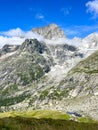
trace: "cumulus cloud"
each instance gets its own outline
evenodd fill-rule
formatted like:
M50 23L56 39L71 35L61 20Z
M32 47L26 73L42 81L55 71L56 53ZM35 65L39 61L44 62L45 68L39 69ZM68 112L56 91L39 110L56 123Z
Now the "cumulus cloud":
M24 36L25 32L20 29L21 28L15 28L17 29L12 29L8 31L4 32L1 32L0 34L10 37L20 37Z
M51 40L47 39L43 40L46 41L44 42L50 45L59 45L68 44L73 46L80 47L83 43L82 42L82 38L74 37L73 39L65 38L60 38L56 40Z
M45 18L43 14L39 13L37 13L35 17L37 19L44 19Z
M70 11L71 8L61 8L61 12L62 12L64 16L69 15Z
M70 28L65 29L65 32L67 35L74 36L78 34L78 30L76 29L74 30Z
M93 16L93 18L97 18L98 16L98 0L92 0L94 1L89 1L86 3L87 11L88 12L92 14Z
M6 44L10 44L17 45L22 44L25 40L26 39L31 39L35 38L39 40L39 41L43 40L43 37L37 34L38 33L34 33L31 31L24 31L19 28L15 28L17 29L12 29L8 31L2 32L0 32L0 47Z
M6 44L15 45L19 45L24 42L25 39L23 38L16 37L12 37L0 36L0 47L4 46Z
M2 32L0 32L0 47L1 47L6 44L20 45L21 44L26 40L24 39L31 39L35 38L39 40L40 41L44 41L49 44L62 44L66 43L78 46L79 45L81 44L81 38L67 39L69 38L63 39L57 39L57 41L55 40L53 41L44 39L42 36L34 32L30 31L24 31L19 28L15 28L17 29L12 29L8 31ZM64 31L66 35L72 38L75 36L80 37L80 36L84 37L89 34L94 32L98 32L97 29L98 31L98 25L87 26L85 25L82 25L78 26L72 26L63 28Z
M76 41L77 40L66 39L68 38L65 39L63 38L52 41L54 40L51 40L45 39L40 35L31 31L24 31L19 28L15 28L17 29L12 29L8 31L2 32L0 32L0 47L1 47L6 44L19 45L21 45L25 40L26 39L31 39L35 38L39 40L40 41L44 41L48 44L65 44L66 43L75 45L73 44L77 44ZM72 33L74 33L73 31Z

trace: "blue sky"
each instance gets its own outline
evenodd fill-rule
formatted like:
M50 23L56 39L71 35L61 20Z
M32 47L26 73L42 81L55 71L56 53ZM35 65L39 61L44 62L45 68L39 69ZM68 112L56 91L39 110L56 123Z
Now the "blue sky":
M51 23L55 23L62 27L65 32L69 38L71 38L75 36L82 37L84 37L89 34L93 32L97 32L98 30L98 0L0 0L0 32L2 32L17 28L20 28L25 31L30 30L35 27L38 27L47 25Z

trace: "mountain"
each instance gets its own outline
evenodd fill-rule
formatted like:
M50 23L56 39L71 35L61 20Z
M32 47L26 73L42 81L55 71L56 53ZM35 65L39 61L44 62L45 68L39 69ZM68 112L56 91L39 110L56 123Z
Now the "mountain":
M6 45L0 50L1 54L0 61L0 111L19 110L47 109L52 110L58 110L63 112L72 113L76 113L82 115L88 115L98 120L97 112L98 106L98 91L97 93L98 87L98 80L97 82L98 74L98 51L94 52L93 54L89 53L89 58L84 51L82 51L83 47L77 47L66 42L70 42L66 37L62 30L55 24L48 25L50 26L37 29L32 29L34 30L45 38L43 41L39 41L36 39L27 39L19 46L14 46ZM85 39L88 45L95 41L97 46L97 35L92 34ZM78 38L74 38L73 41L82 43L84 39L80 39ZM87 48L83 49L87 52ZM96 46L92 49L96 48Z
M35 100L36 96L36 93L38 93L37 97L41 97L42 94L44 89L48 89L46 88L49 87L57 85L59 82L64 76L68 71L73 66L82 58L82 54L78 53L78 49L75 47L71 45L66 44L62 45L50 45L43 42L39 42L38 40L34 39L27 39L12 55L5 57L3 55L3 59L1 56L0 65L0 98L1 96L0 101L1 110L16 109L23 109L29 107L32 107L32 109L36 108L36 106L33 107L30 105L33 100ZM22 105L27 105L23 108L23 106ZM57 80L56 76L58 76ZM32 105L33 103L36 104L33 101ZM19 103L21 104L19 107Z
M52 64L52 59L47 58L46 60L41 54L42 54L44 50L47 53L49 53L49 51L47 47L43 44L42 44L35 39L32 40L26 40L14 54L6 58L1 59L0 66L1 77L0 80L3 80L0 82L0 86L4 87L5 89L7 86L11 86L16 85L18 87L17 85L21 85L20 86L28 84L31 80L33 81L35 79L43 75L47 70L48 72L47 67L49 70L49 68ZM44 67L45 72L43 70ZM4 80L3 78L4 76Z
M54 24L51 24L45 27L39 28L33 28L32 31L41 35L45 38L48 39L55 39L62 38L66 38L66 36L63 31L62 31L58 25Z

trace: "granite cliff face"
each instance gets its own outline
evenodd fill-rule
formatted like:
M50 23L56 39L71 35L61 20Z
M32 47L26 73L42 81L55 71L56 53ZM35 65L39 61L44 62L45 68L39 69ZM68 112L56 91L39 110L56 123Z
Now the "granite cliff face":
M13 46L5 45L0 51L1 56L0 59L0 111L6 111L15 109L16 110L23 110L30 109L28 110L37 109L46 109L59 110L65 112L73 112L75 111L81 114L86 114L94 118L98 119L98 116L96 116L98 107L98 69L98 51L89 56L90 57L85 58L85 54L77 47L70 45L65 42L58 44L47 44L46 40L40 42L36 39L26 39L22 45L18 46ZM41 34L44 38L49 40L48 42L52 41L51 43L55 41L56 38L66 38L62 30L55 24L52 24L47 27L42 28L38 29L33 29L34 32ZM97 39L95 43L97 44Z
M40 28L36 28L32 29L32 31L37 33L43 36L44 38L49 39L55 39L62 38L66 38L66 37L63 31L55 24L51 24L45 27Z

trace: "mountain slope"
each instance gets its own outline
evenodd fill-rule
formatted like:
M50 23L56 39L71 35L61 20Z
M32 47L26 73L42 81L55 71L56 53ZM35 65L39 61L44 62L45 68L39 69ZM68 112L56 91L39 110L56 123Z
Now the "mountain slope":
M75 95L72 94L72 96L82 96L82 94L85 95L92 94L97 95L98 91L97 93L98 89L97 87L98 83L98 79L97 81L98 77L98 51L97 51L90 56L84 60L78 63L68 74L66 79L65 80L65 84L63 85L67 86L68 84L68 87L72 86L75 92L75 88L77 89L76 93L74 93Z
M63 108L65 105L65 109L69 111L71 110L85 113L94 118L98 119L98 101L98 51L97 51L90 56L84 60L79 62L75 67L70 70L65 79L59 84L58 88L62 88L64 92L65 91L69 89L71 90L69 91L67 91L67 100L63 101L64 103L65 101Z
M35 108L42 109L48 109L65 111L71 112L75 112L79 113L83 115L88 115L92 117L93 118L98 120L98 98L98 51L97 51L87 58L81 61L73 68L69 71L67 75L65 73L65 76L61 82L57 84L53 84L53 82L48 82L50 78L46 79L47 84L45 84L46 86L43 84L43 88L39 87L37 93L34 95L37 97L36 102ZM58 79L58 77L55 78ZM44 80L45 82L45 77ZM33 104L32 100L31 101ZM59 77L60 79L60 76Z

